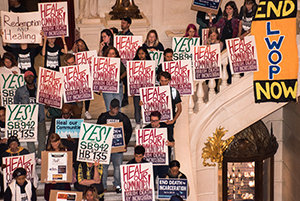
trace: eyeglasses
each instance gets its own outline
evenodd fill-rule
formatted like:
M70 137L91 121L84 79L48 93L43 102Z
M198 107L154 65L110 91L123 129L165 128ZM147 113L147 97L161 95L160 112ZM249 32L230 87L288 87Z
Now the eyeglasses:
M155 123L159 121L160 120L149 120L154 123Z

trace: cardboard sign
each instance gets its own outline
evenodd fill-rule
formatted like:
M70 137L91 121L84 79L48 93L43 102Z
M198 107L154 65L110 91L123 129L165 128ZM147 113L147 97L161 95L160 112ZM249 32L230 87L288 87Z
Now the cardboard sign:
M139 89L145 87L154 87L155 85L155 61L142 61L139 60L135 61L127 61L127 72L128 94L129 96L133 95L138 96L139 94Z
M193 93L193 78L192 73L191 60L177 60L179 61L175 61L163 62L162 69L164 71L168 71L171 75L171 77L170 86L175 88L179 91L180 95L192 95Z
M151 58L151 60L155 61L155 70L157 70L158 66L163 62L164 58L163 53L165 52L161 51L149 51L149 54Z
M209 28L205 28L203 29L202 30L202 43L203 47L205 45L207 45L207 41L209 36ZM218 32L220 33L220 28L218 28Z
M75 64L79 65L88 64L89 64L90 68L90 72L92 72L93 62L93 58L96 57L97 57L97 51L95 50L91 50L93 51L86 51L82 52L74 53L75 59Z
M60 183L71 183L72 181L72 173L73 163L72 161L73 155L72 151L53 152L47 151L42 151L41 156L42 161L41 168L41 182L45 183L54 181Z
M68 16L68 12L67 7L68 9L67 1L63 2L59 2L39 3L38 6L38 10L40 15L42 27L42 31L43 30L45 35L49 38L61 37L62 35L69 36Z
M15 74L17 75L11 74L0 74L0 78L1 96L1 105L4 106L10 104L14 104L14 101L15 91L22 86L26 85L25 84L24 74Z
M38 131L37 133L38 119L38 107L40 107L36 104L17 104L13 105L7 105L5 127L5 137L8 138L11 136L15 136L18 137L19 141L22 142L33 142L37 141Z
M85 121L82 119L56 119L55 126L55 133L57 133L62 138L67 138L67 137L69 134L71 138L79 138L79 134L81 126L81 123Z
M13 179L13 173L16 169L21 167L27 170L27 175L26 179L30 181L35 184L39 182L35 180L37 179L36 171L35 166L36 168L36 162L35 155L34 153L23 155L22 155L18 156L4 157L2 159L2 164L5 164L6 166L7 167L3 169L3 175L4 189L6 189L12 181Z
M221 61L220 44L213 44L215 45L211 45L207 46L205 45L201 46L195 47L194 46L193 59L194 80L205 80L215 78L220 78L221 74L220 75L221 69Z
M98 160L102 164L109 164L110 160L111 150L112 146L113 132L114 128L115 127L102 125L85 123L84 122L81 124L81 128L79 138L79 144L77 156L77 161L87 162L94 163L94 161Z
M143 128L145 129L140 129L136 130L136 145L142 145L145 149L145 153L144 158L148 161L152 163L154 165L169 165L168 148L169 147L165 144L168 139L168 137L167 128Z
M1 25L3 33L2 38L4 43L40 43L42 39L40 34L41 28L41 20L40 16L38 12L24 12L20 13L10 12L1 11Z
M120 55L121 61L125 66L126 68L127 62L127 61L131 61L134 57L138 48L143 45L142 36L135 36L121 35L119 36L114 36L114 45L117 49L118 50Z
M88 64L84 64L82 65L68 66L60 67L60 72L63 73L64 77L64 99L65 103L87 100L92 100L94 99L94 95L92 89L92 80L90 74L90 69Z
M187 179L177 179L169 178L167 179L163 178L159 178L158 181L158 199L165 199L169 200L172 196L173 195L178 195L185 200L187 199L188 193L188 183Z
M226 41L228 56L232 74L248 72L253 72L258 71L258 64L256 47L255 40L254 36L247 36L249 37L244 37L244 41L238 38L231 39L227 39Z
M143 103L142 107L141 105L142 110L142 114L143 122L146 123L150 123L150 116L151 112L155 111L159 111L161 114L161 121L171 120L173 119L172 104L172 100L170 90L170 86L160 86L158 87L157 87L140 88L140 99Z
M221 4L222 0L193 0L192 2L191 9L193 10L205 12L210 12L215 15L218 13L218 10Z
M174 61L179 60L192 60L192 56L193 48L200 45L200 39L199 37L195 37L190 39L186 37L173 37L172 42L172 48L174 52L173 57L173 59Z
M152 164L150 163L139 163L137 164L123 165L119 166L121 167L121 174L122 196L122 200L129 200L150 201L155 201L154 185L153 178L153 171Z
M114 128L113 133L112 146L111 153L125 152L127 151L125 143L125 135L123 126L123 122L118 122L116 123L109 123L104 125L109 126L113 126Z
M49 201L82 201L83 193L78 191L69 191L59 190L55 190L51 189L50 192Z
M63 81L64 77L63 73L48 69L41 67L40 66L40 70L38 80L37 101L37 103L50 105L50 107L58 108L62 108L62 99Z
M101 90L102 92L113 93L119 93L120 73L120 67L121 63L120 62L120 58L99 57L94 57L92 61L93 61L92 70L93 91L98 92Z

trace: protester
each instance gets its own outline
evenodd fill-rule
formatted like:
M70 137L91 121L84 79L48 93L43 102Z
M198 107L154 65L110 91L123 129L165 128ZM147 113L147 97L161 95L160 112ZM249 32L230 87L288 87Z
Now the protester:
M145 43L144 41L143 48L144 46L147 50L154 51L164 51L164 46L159 42L158 35L156 31L156 30L153 29L149 31L146 38Z
M164 58L164 62L172 61L173 57L173 50L170 48L166 48L168 49L165 49L163 54ZM159 65L156 71L156 77L157 81L159 81L158 76L160 73L161 71L162 73L162 64L159 64Z
M62 144L61 139L59 135L55 133L52 133L49 137L49 143L47 146L47 151L58 152L63 152L67 151L67 148ZM52 189L59 190L71 190L70 184L68 183L58 183L55 181L53 181L50 183L45 184L44 192L44 196L45 200L49 201L50 192ZM43 160L42 162L44 162Z
M24 75L26 84L16 90L14 98L14 104L36 104L37 87L35 83L34 82L35 77L33 73L30 71L26 71ZM45 116L44 105L40 104L38 104L38 147L37 162L39 165L41 156L41 151L44 151L46 148L45 141L46 143L46 133ZM29 148L30 153L36 153L36 149L35 144L34 142L27 142L28 150Z
M180 163L176 160L174 160L169 163L169 168L170 168L168 172L168 173L165 178L170 178L183 179L187 179L186 175L179 171L180 167Z
M5 52L3 55L2 60L1 58L1 63L0 72L4 74L5 73L12 74L10 73L16 74L20 74L20 69L16 66L18 65L15 59L15 57L12 53L8 52Z
M12 136L8 138L7 143L7 144L9 148L1 155L1 159L0 163L2 164L2 159L3 157L14 156L29 154L28 150L22 147L20 147L20 143L17 137L16 136ZM2 168L7 166L1 166Z
M207 28L209 23L209 18L210 18L207 14L207 13L202 11L198 11L197 13L197 17L196 18L197 24L199 24L198 34L202 39L202 29ZM218 10L218 11L217 15L212 14L212 21L214 25L222 16L222 11L220 7ZM201 44L204 45L206 44Z
M112 123L123 122L123 125L125 137L125 140L126 148L130 140L132 133L132 128L130 120L125 114L119 111L120 107L120 103L118 99L113 99L110 103L110 109L108 112L102 113L99 117L97 121L97 124L107 124ZM117 193L121 193L121 189L120 170L120 165L122 164L123 160L123 152L120 152L116 153L111 153L110 162L114 163L113 164L114 170L114 180L113 184ZM104 170L103 171L103 179L102 177L103 185L106 192L107 186L107 182L108 170L109 164L103 166Z
M93 186L88 186L84 189L83 196L83 201L99 201L97 193L97 189Z
M251 32L251 28L252 20L253 20L258 6L255 0L245 0L243 5L240 10L239 17L240 22L239 23L239 29L238 36L242 39L246 36Z
M91 186L95 187L97 189L97 193L100 201L104 201L104 191L102 182L103 166L98 162L100 161L94 161L94 163L81 162L77 162L74 164L74 168L76 173L76 177L77 181L74 184L75 190L83 192L86 187Z
M115 98L119 100L120 102L122 101L123 91L123 87L122 82L123 78L125 78L127 73L126 69L123 63L121 61L120 64L120 76L119 89L119 93L110 93L104 92L102 93L103 97L105 103L106 111L109 111L109 108L111 100L115 99ZM105 57L116 58L120 58L120 56L118 51L115 47L109 46L111 47L108 47L104 54Z
M104 56L104 54L108 48L109 46L113 46L113 34L110 29L105 29L101 31L101 37L100 41L99 48L98 56Z
M186 29L186 33L185 33L184 37L188 37L190 39L194 37L199 37L199 35L198 35L196 26L193 24L189 24Z
M145 151L145 148L141 145L137 145L134 150L134 158L127 162L127 164L145 163L149 163L148 162L145 158L144 160Z
M17 168L13 173L13 178L14 178L12 182L7 188L5 192L4 201L37 201L36 190L32 182L26 179L27 174L26 169L22 168Z

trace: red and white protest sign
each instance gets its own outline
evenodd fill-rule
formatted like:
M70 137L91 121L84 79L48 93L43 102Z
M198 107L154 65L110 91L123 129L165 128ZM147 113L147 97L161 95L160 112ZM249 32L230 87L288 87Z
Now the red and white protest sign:
M202 29L202 45L207 45L207 41L209 36L209 28L204 28L206 29ZM220 28L217 29L220 34Z
M120 67L120 58L100 57L95 57L93 58L92 71L93 91L98 92L101 90L102 92L113 93L119 93Z
M39 3L38 6L38 10L40 15L42 27L42 31L43 30L45 35L50 38L61 37L62 35L69 36L68 14L68 9L67 1L63 2L57 2Z
M122 196L122 200L131 201L135 200L144 201L155 201L154 183L153 178L153 168L151 163L140 163L136 164L120 165L121 170L121 174Z
M150 123L150 116L151 112L155 111L159 111L161 114L161 121L171 120L173 119L172 104L172 99L170 91L171 86L160 86L158 87L157 87L140 88L140 99L143 103L142 108L142 114L143 122L146 123Z
M3 33L2 38L4 43L40 43L41 41L41 37L40 33L41 29L41 18L38 12L25 12L21 13L9 12L1 11L1 25Z
M63 82L63 73L59 72L41 67L40 66L40 70L38 80L37 101L37 103L50 105L50 107L58 108L62 108L62 102Z
M133 95L138 96L140 92L139 91L140 88L147 87L154 87L155 85L155 61L145 61L137 60L135 61L127 61L127 72L128 94L129 96Z
M68 66L60 67L60 72L63 73L64 79L64 99L65 103L73 102L77 101L90 100L94 99L94 97L92 89L92 80L90 74L90 68L88 64L83 64L85 65L80 65Z
M119 36L114 36L114 43L116 48L119 52L121 60L121 61L125 66L127 65L127 61L131 61L134 57L138 48L143 45L142 36L127 36L121 35Z
M97 51L95 50L91 50L93 51L86 51L82 52L74 53L75 57L75 64L78 65L89 64L90 68L90 73L92 70L93 63L93 58L96 57L97 57Z
M244 40L240 40L240 38L228 39L226 41L228 56L230 64L230 66L232 74L248 72L254 72L259 70L257 56L257 52L256 48L255 37L253 36L246 36L248 37L244 37Z
M215 45L210 45L206 46L206 45L195 47L194 46L193 59L193 63L194 69L193 67L194 73L194 80L205 80L215 78L220 78L221 66L220 44L213 44Z
M136 145L142 145L145 149L145 153L144 158L148 161L155 165L169 165L168 148L169 147L165 144L168 139L168 137L167 128L147 128L143 129L140 129L136 130Z
M180 95L192 95L193 93L193 80L191 64L191 60L179 60L175 61L163 62L162 67L163 71L167 71L171 74L171 78L170 85L171 86L175 88L179 91Z
M6 189L13 179L13 173L16 169L21 167L27 170L27 177L25 177L29 180L37 187L38 179L35 169L36 165L35 154L33 153L30 154L18 156L4 157L2 159L2 164L5 164L6 166L7 167L3 169L3 175L4 189Z

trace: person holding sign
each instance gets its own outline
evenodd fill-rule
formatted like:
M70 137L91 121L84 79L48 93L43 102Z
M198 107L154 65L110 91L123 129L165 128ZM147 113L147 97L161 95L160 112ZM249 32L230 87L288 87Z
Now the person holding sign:
M164 51L164 46L159 42L158 35L156 31L156 30L153 29L149 31L146 38L145 43L144 41L143 48L144 46L147 50L154 51Z
M198 35L196 26L193 24L189 24L186 29L186 33L185 33L184 37L188 37L190 39L194 37L199 37L199 35Z
M36 104L36 100L37 88L36 84L34 82L35 77L33 73L29 70L25 72L24 76L26 84L16 90L14 98L14 104ZM41 151L44 151L46 148L45 141L46 143L46 131L45 118L44 105L40 104L38 104L39 108L38 117L38 151L37 158L40 159L41 157ZM28 142L27 145L30 152L31 153L36 153L36 149L35 144L34 142ZM39 162L41 160L38 160L38 164Z
M239 28L238 36L242 39L246 36L251 32L251 27L252 21L255 15L258 6L255 0L245 0L244 5L241 7L239 15L239 21L240 19Z
M47 151L51 151L58 152L67 151L67 148L62 144L61 139L59 135L55 133L52 133L49 137L49 143L47 146ZM71 190L70 184L68 183L58 183L54 181L51 182L53 183L45 184L44 192L44 196L45 200L49 201L50 191L51 189L62 190Z
M173 59L173 53L174 53L172 49L170 48L166 48L168 49L165 49L163 54L164 56L164 62L172 61ZM158 75L162 72L162 64L159 64L159 65L156 71L157 80L159 81Z
M187 179L186 175L179 171L180 167L180 163L176 160L174 160L170 162L169 167L170 168L168 173L165 178L172 178L183 179Z
M3 67L0 67L0 72L3 73L12 74L10 73L16 74L20 74L20 70L17 66L17 61L16 63L15 57L12 53L8 52L5 52L3 55L3 56L1 60L1 66Z
M22 168L17 168L13 173L13 177L14 179L10 185L7 188L5 192L4 199L4 201L37 201L36 190L34 186L31 181L27 180L26 177L27 174L26 169Z
M110 103L110 110L107 112L103 113L98 117L97 124L107 124L112 123L123 122L125 138L125 142L126 146L127 146L130 140L132 133L132 128L130 120L127 115L124 114L119 111L120 107L120 102L119 100L115 98ZM121 193L121 189L120 170L120 165L122 164L123 160L123 152L120 152L116 153L111 153L110 162L114 163L113 164L114 170L114 181L113 183L117 193ZM107 188L107 182L108 170L109 164L107 165L103 165L104 170L103 171L103 184L105 191Z
M77 181L74 184L75 189L79 191L83 192L86 187L91 186L95 187L97 191L97 193L99 197L99 201L104 201L104 191L102 182L103 167L98 161L94 161L94 163L81 162L77 162L74 164L74 168L76 173L76 177Z
M99 48L98 56L104 56L104 54L107 50L109 46L113 46L113 34L110 29L105 29L101 31L101 37L100 41Z
M196 20L197 24L199 24L198 34L202 39L203 35L202 37L202 31L203 29L208 27L209 21L209 17L206 12L200 11L198 11L197 14ZM222 11L220 7L218 10L218 11L217 15L212 15L213 23L215 24L222 16ZM201 45L206 45L204 44L203 44Z
M7 139L7 144L9 148L10 149L7 149L3 154L2 152L1 159L0 163L3 165L1 165L1 167L2 169L6 167L6 165L2 163L2 159L3 157L14 156L29 154L28 150L22 147L20 147L20 143L17 137L16 136L12 136Z

